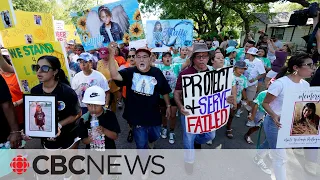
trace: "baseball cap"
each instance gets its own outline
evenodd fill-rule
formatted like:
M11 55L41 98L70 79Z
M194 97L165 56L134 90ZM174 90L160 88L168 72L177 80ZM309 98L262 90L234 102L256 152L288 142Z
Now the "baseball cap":
M77 61L82 60L87 61L85 62L92 61L93 60L93 56L89 53L87 52L82 53L80 54L78 59L77 60Z
M75 43L75 41L73 40L69 40L67 44L70 45L74 45Z
M104 48L100 48L99 51L99 57L102 58L108 57L109 53L108 48L102 47Z
M92 86L87 89L86 90L84 94L82 102L86 104L105 105L105 93L103 89L101 87L97 86Z
M231 46L226 49L226 54L228 54L233 52L237 52L238 54L238 50L233 46Z
M245 61L237 61L234 66L235 67L245 69L247 69L247 66Z
M136 52L137 55L139 52L146 52L150 57L151 55L151 53L148 49L144 48L139 48Z
M254 47L249 48L251 49L247 49L249 50L245 53L253 55L257 55L258 49Z

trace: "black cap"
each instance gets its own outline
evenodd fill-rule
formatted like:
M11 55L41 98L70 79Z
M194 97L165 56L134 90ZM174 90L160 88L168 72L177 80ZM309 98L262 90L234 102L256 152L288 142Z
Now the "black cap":
M162 55L163 58L165 56L168 55L172 56L173 55L169 52L164 52Z

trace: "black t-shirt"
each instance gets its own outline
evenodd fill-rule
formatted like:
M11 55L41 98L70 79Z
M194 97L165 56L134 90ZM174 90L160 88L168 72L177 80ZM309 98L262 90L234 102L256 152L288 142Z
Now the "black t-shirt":
M159 99L160 95L170 94L171 89L161 70L157 68L153 67L146 73L141 72L135 67L131 67L119 71L124 81L114 81L119 86L127 86L126 91L127 97L125 103L126 105L124 111L123 117L128 120L130 124L134 125L149 126L156 126L161 125L161 116L159 106Z
M56 95L57 105L58 105L57 118L57 123L60 121L65 119L70 116L74 116L78 114L81 110L77 96L73 89L67 85L63 83L58 83L58 84L54 90L49 94L44 92L42 88L42 84L40 84L36 86L31 89L31 94L37 95L41 95L45 94L50 95ZM72 145L72 144L74 140L77 136L76 126L75 122L62 127L60 136L56 137L56 141L47 141L47 138L43 139L44 146L49 149L54 149L61 148L65 149Z
M315 73L310 83L310 86L320 86L320 66Z
M98 117L99 123L99 125L105 128L118 134L119 132L120 134L120 127L118 123L118 121L115 114L111 111L109 110L105 110L105 111L102 115ZM88 120L84 120L84 118L82 118L80 119L78 131L79 131L79 136L82 140L83 139L88 137L88 130L91 129L91 125L90 122L92 118L93 117L89 113L85 114L88 115ZM116 146L114 140L111 139L106 136L105 137L105 149L116 149ZM86 144L86 149L90 149L90 144L88 144L87 146Z
M0 143L2 143L6 142L8 137L10 134L10 128L7 120L3 110L1 106L0 109L0 128L1 126L0 135ZM11 99L11 95L8 87L5 81L1 75L0 76L0 105L2 105L4 103L12 101Z

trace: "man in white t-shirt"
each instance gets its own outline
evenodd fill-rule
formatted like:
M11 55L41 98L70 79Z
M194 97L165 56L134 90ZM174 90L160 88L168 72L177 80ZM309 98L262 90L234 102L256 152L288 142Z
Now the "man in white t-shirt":
M85 52L85 53L80 54L78 61L80 63L80 67L82 71L76 74L72 80L71 85L72 89L76 92L77 95L82 109L82 113L84 114L88 111L87 106L83 103L82 102L83 96L86 89L92 86L98 86L105 90L106 96L106 104L108 104L109 100L109 89L108 82L103 74L97 71L92 69L92 55L89 53ZM95 94L91 95L95 97Z
M265 77L266 72L264 67L264 63L260 60L256 58L258 50L257 48L253 47L251 47L246 53L246 57L245 61L248 67L244 74L247 77L248 81L248 87L246 90L248 100L251 106L253 101L255 97L257 92L257 88L258 80L264 77Z

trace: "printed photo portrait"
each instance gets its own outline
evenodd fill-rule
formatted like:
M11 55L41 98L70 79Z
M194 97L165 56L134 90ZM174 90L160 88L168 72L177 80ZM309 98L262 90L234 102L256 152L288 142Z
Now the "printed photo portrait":
M51 102L41 101L30 101L29 103L30 107L29 109L30 113L29 114L30 118L30 122L29 126L30 131L38 131L51 132L52 130L51 124L52 118L52 114L51 110L52 108L52 104ZM33 118L33 122L32 120Z
M39 15L34 15L34 21L36 25L42 25L42 17Z
M47 95L33 95L25 94L23 97L24 109L25 109L24 113L25 123L25 133L27 136L34 137L55 137L57 132L56 114L57 106L56 102L56 98L55 96Z
M320 103L316 102L296 102L294 112L293 122L292 125L291 134L292 136L303 135L318 135L319 133L319 122L320 116L319 118L320 110Z
M10 12L7 10L3 11L1 11L1 18L5 28L8 28L12 27L12 20L10 18Z
M133 79L132 82L132 90L133 90L138 93L143 95L147 95L148 96L153 95L155 86L157 84L157 80L153 77L139 74L138 73L134 73Z
M25 38L26 44L33 44L33 39L32 35L28 34L24 36L26 37Z
M22 88L25 90L23 91L30 92L30 90L29 85L27 80L21 80Z

